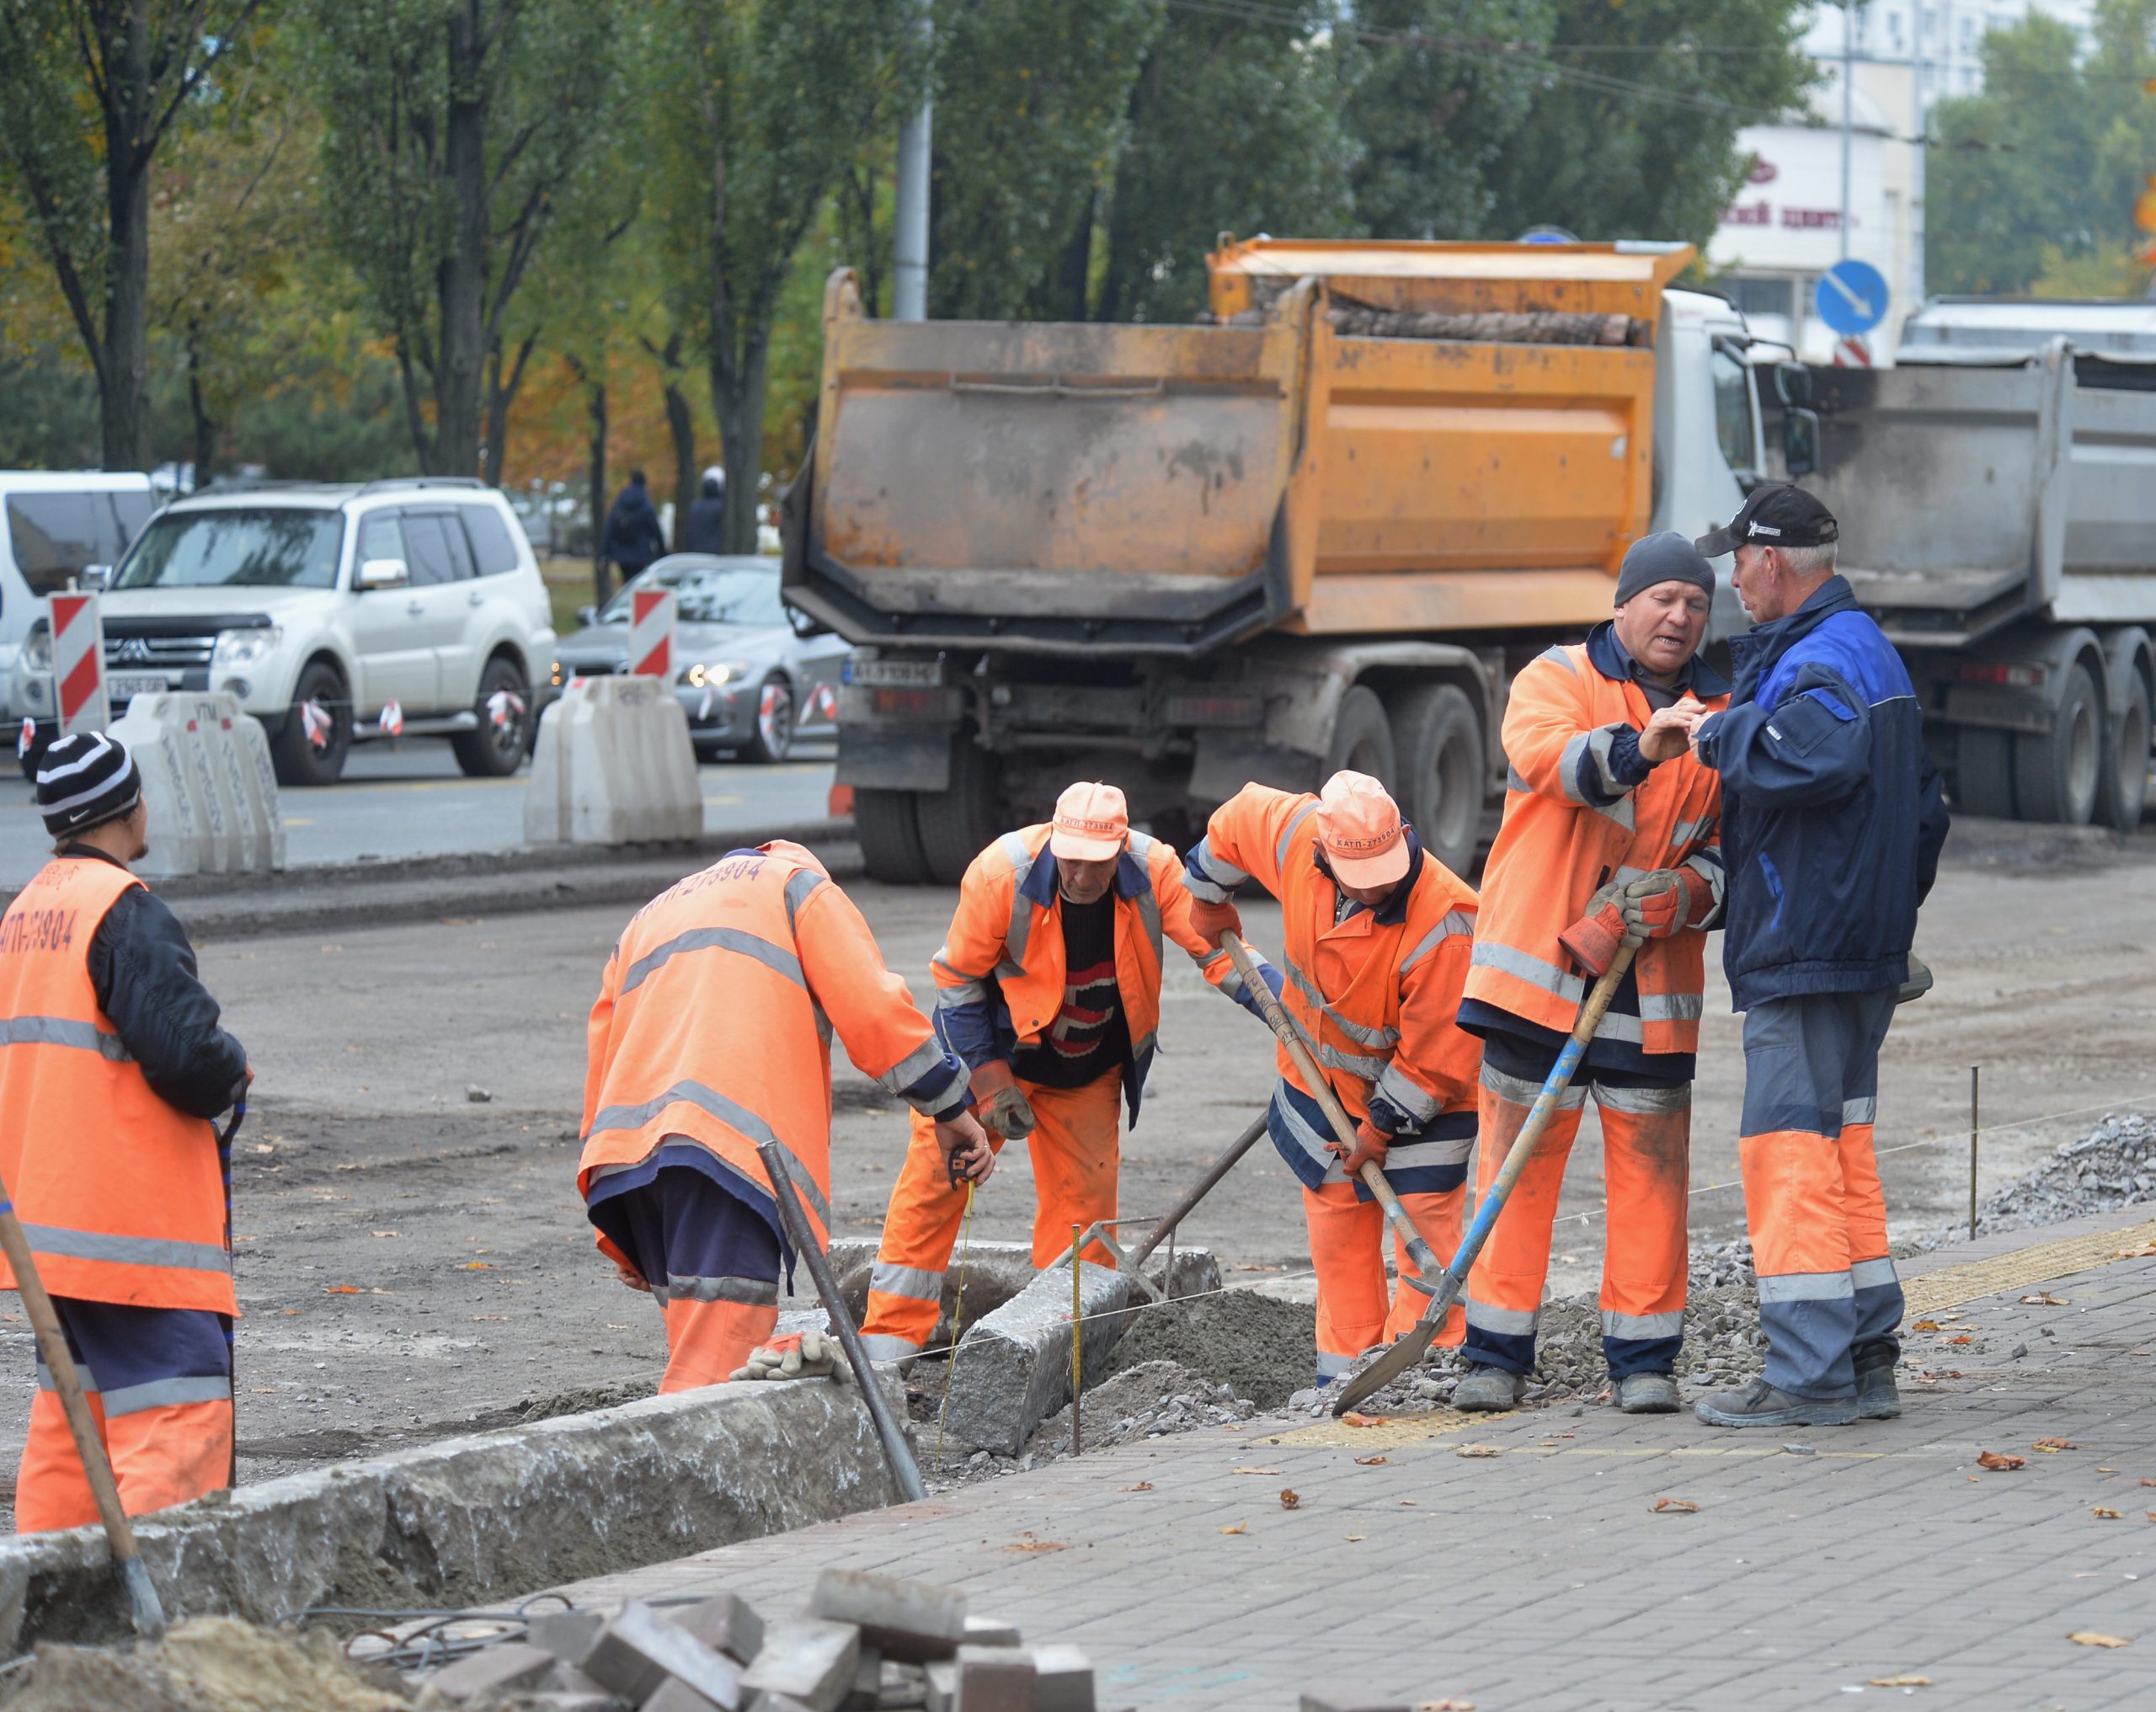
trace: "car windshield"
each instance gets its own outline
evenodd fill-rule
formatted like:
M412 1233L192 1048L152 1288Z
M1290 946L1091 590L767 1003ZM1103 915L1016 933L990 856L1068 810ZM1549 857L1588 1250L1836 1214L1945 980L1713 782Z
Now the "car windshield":
M337 580L342 520L336 511L266 507L165 513L150 523L114 580L120 589L234 586L287 586L331 589Z
M712 567L673 571L662 567L634 584L638 588L666 587L676 591L679 621L765 627L782 626L788 622L780 596L780 579L776 569ZM602 613L602 622L627 624L631 616L631 589L624 589L612 599Z

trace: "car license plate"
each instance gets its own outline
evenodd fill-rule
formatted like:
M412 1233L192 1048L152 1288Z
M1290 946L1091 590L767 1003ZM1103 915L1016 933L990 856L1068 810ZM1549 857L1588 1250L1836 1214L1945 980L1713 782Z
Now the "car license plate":
M845 680L848 684L866 687L930 688L941 686L943 675L942 662L849 659L846 665Z
M116 701L131 699L136 696L166 693L170 686L165 675L161 674L113 674L107 678L108 699Z

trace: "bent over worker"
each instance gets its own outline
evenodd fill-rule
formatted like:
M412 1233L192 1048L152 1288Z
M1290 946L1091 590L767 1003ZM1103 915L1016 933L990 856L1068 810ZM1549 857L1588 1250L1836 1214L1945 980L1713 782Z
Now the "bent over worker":
M1416 1226L1442 1258L1459 1248L1467 1155L1476 1139L1475 1084L1481 1044L1456 1025L1477 905L1475 891L1427 852L1377 779L1342 771L1315 796L1250 784L1216 812L1187 864L1194 926L1208 936L1241 925L1231 897L1253 878L1281 902L1287 980L1283 1001L1347 1113L1358 1121L1355 1148L1344 1158L1316 1097L1283 1047L1267 1124L1276 1149L1300 1181L1318 1292L1315 1337L1318 1384L1326 1384L1373 1346L1396 1338L1419 1319L1430 1298L1397 1241L1399 1284L1388 1302L1384 1264L1385 1215L1356 1175L1365 1159L1376 1160ZM1462 1322L1455 1307L1437 1341L1457 1345Z
M1732 642L1738 676L1730 707L1696 724L1695 752L1723 781L1723 845L1731 882L1723 957L1736 1009L1745 1012L1746 1078L1739 1157L1767 1349L1764 1374L1733 1399L1704 1398L1695 1411L1709 1424L1736 1427L1836 1424L1899 1414L1894 1373L1903 1298L1889 1253L1884 1200L1873 1148L1880 1048L1905 982L1918 907L1931 887L1949 823L1939 779L1924 751L1921 710L1902 659L1835 570L1839 525L1814 495L1780 483L1755 488L1728 525L1697 542L1705 555L1734 552L1734 583L1754 627Z
M36 799L56 853L0 917L0 1171L80 1373L127 1513L140 1514L186 1502L228 1485L232 1449L231 1325L237 1310L230 1261L228 1198L214 1117L240 1101L253 1075L240 1043L220 1027L219 1006L201 983L184 929L127 867L147 853L147 816L136 765L120 742L99 734L72 734L51 744L37 774ZM24 1533L94 1523L99 1513L58 1395L41 1361L14 1497L17 1528ZM0 1284L15 1288L13 1272L0 1261Z
M993 1146L1027 1139L1037 1192L1032 1259L1038 1268L1070 1251L1071 1229L1117 1216L1121 1106L1134 1126L1156 1046L1164 936L1179 944L1216 988L1258 1014L1227 953L1193 930L1182 864L1169 845L1130 827L1125 796L1113 785L1081 781L1062 792L1051 820L1006 834L969 866L946 942L932 960L938 1032L969 1067L972 1092ZM862 1341L877 1360L900 1359L923 1349L939 1318L943 1277L964 1218L964 1192L947 1179L919 1120L889 1206L870 1291Z
M1712 569L1689 540L1670 532L1636 541L1620 570L1614 615L1579 644L1550 648L1513 680L1501 733L1510 772L1502 823L1486 867L1460 1026L1481 1037L1479 1192L1486 1193L1569 1037L1588 989L1628 936L1641 941L1637 954L1470 1275L1465 1315L1468 1369L1454 1390L1454 1406L1468 1411L1512 1408L1531 1373L1556 1208L1568 1158L1590 1092L1598 1110L1609 1208L1600 1299L1604 1352L1620 1405L1626 1413L1673 1412L1688 1275L1689 1116L1704 983L1704 931L1719 920L1725 885L1716 834L1719 781L1689 754L1692 718L1726 703L1727 686L1698 656L1715 584Z
M775 1327L779 1273L794 1260L757 1145L778 1141L817 1242L827 1244L830 1213L830 1038L834 1032L857 1067L921 1113L947 1170L985 1178L993 1161L967 1106L966 1076L883 959L861 913L806 848L778 840L729 854L662 893L632 918L608 962L590 1018L579 1186L600 1247L632 1288L648 1288L662 1304L670 1351L661 1391L687 1389L732 1377Z

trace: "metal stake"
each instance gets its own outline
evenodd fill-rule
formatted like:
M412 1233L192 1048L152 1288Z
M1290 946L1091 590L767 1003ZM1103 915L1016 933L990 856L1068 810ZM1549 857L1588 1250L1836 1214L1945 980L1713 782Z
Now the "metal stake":
M1968 1228L1970 1240L1976 1240L1977 1227L1977 1191L1980 1066L1971 1065L1969 1158L1970 1174Z
M1071 1437L1071 1453L1075 1457L1081 1453L1081 1411L1082 1394L1082 1263L1079 1251L1083 1227L1075 1222L1071 1226L1072 1301L1071 1331L1072 1424Z

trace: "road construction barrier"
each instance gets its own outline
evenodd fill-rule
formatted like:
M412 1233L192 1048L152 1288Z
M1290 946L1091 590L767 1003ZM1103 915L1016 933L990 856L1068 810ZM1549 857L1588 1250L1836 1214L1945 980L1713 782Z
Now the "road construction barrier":
M668 680L648 676L607 676L573 680L561 697L545 710L539 726L525 807L526 843L617 845L696 840L703 832L703 806L687 717Z
M231 694L221 692L168 692L136 696L108 733L125 745L141 771L147 817L148 854L133 866L141 874L161 877L273 872L286 867L286 839L265 732Z
M111 722L103 668L103 641L99 597L95 594L65 593L48 596L58 736L104 730Z
M673 675L672 648L677 610L675 592L667 589L639 589L633 593L629 653L631 673L671 680Z

